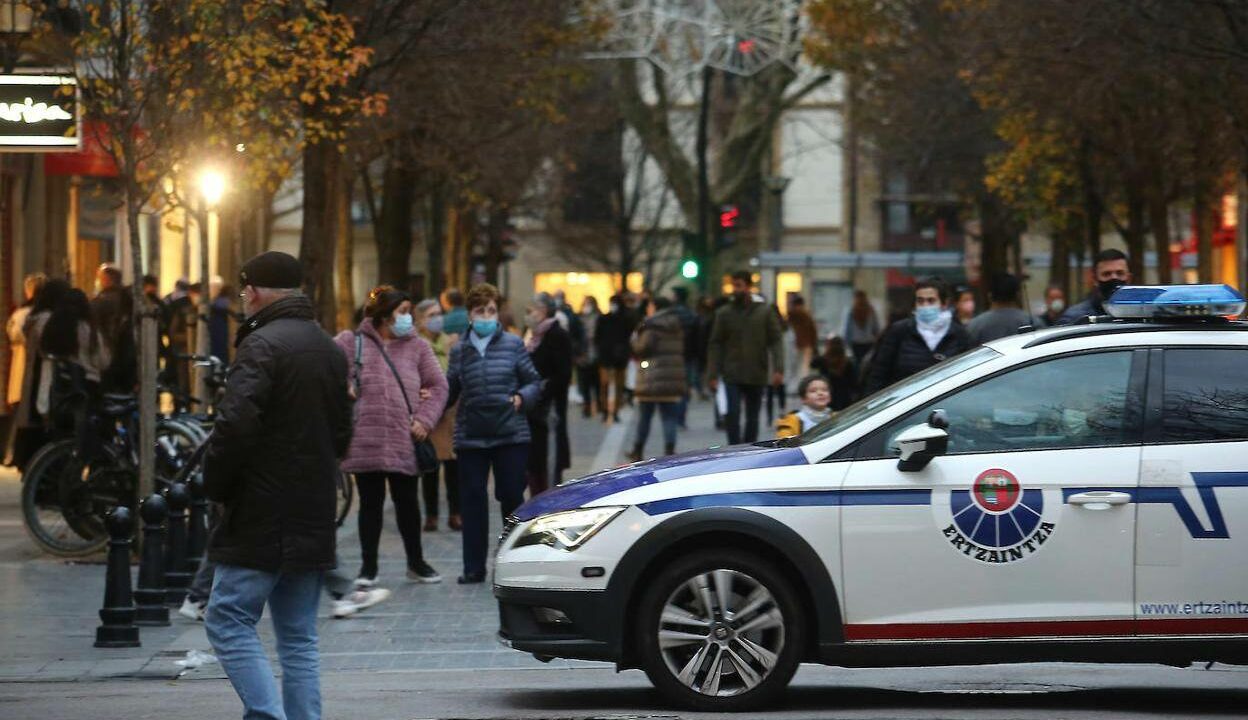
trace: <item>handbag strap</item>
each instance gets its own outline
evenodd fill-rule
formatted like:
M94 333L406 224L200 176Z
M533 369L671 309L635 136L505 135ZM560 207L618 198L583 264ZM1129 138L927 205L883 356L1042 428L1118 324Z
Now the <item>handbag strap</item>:
M402 393L409 415L413 417L413 408L401 377L381 342L378 339L371 336L367 336L377 347L383 359L391 371L397 382ZM357 339L363 334L357 333Z

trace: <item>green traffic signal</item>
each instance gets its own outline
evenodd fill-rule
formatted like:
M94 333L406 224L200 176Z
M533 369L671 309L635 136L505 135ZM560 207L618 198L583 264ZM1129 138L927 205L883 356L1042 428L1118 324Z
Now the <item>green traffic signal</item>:
M688 259L683 262L681 268L681 274L686 279L695 279L699 276L700 270L698 262L692 259Z

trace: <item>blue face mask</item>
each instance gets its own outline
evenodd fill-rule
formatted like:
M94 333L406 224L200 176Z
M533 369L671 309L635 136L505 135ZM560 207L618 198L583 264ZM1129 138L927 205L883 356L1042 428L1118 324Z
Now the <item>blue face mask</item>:
M437 315L426 320L425 325L426 331L432 334L440 334L443 330L443 316Z
M930 324L939 319L942 309L939 305L926 305L915 308L915 316L918 322L924 324Z
M414 329L413 319L411 313L396 315L392 329L395 335L399 337L405 337L411 335Z
M471 324L473 330L480 338L486 338L491 336L498 330L498 321L495 319L474 319Z

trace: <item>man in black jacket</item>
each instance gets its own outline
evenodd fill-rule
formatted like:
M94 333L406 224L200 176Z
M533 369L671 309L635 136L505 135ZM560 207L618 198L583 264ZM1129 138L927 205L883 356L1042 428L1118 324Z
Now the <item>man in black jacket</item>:
M246 320L238 332L236 358L208 445L204 474L207 496L224 505L224 515L209 548L209 558L218 565L205 620L208 637L244 705L246 717L320 718L321 711L316 614L323 573L335 566L335 520L338 459L345 453L352 430L346 358L315 322L312 303L300 291L303 271L295 257L270 251L247 261L239 277ZM255 627L267 602L270 610L283 672L280 692Z
M948 304L948 288L938 279L924 279L915 284L915 308L913 316L896 322L885 331L878 344L872 361L867 384L867 393L874 392L968 349L971 343L966 328L953 320Z

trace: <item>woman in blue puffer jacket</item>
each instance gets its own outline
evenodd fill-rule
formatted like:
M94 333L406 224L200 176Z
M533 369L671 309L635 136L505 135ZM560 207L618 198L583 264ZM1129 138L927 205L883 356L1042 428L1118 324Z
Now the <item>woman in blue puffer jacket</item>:
M459 584L481 583L485 580L487 548L489 544L487 482L492 467L495 480L495 495L505 519L523 502L530 435L525 413L539 403L542 382L520 338L501 329L498 319L499 292L493 285L479 284L471 289L466 299L470 323L467 335L451 350L447 375L450 394L447 405L460 401L454 434L454 446L458 461L464 568Z

